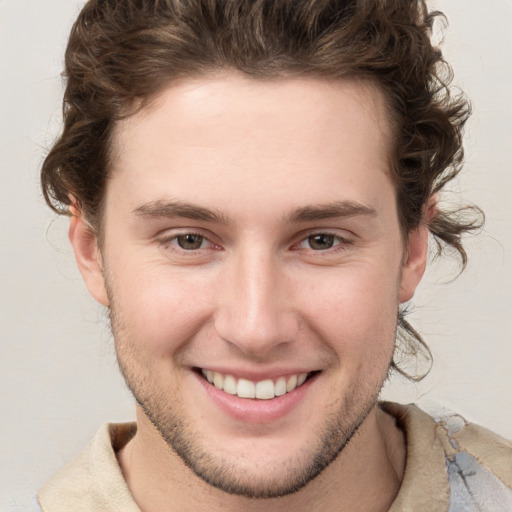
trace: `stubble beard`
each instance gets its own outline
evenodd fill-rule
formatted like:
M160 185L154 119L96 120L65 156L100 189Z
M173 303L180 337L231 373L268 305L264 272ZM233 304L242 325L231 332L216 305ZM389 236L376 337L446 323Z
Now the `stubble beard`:
M304 449L302 453L281 463L281 469L276 471L277 464L273 464L274 475L259 480L251 475L246 466L239 468L235 462L208 452L208 440L195 432L191 426L170 407L166 408L162 406L168 398L158 397L158 393L148 393L139 387L124 366L118 362L126 383L143 412L167 444L194 473L206 483L227 493L244 497L261 499L283 497L297 492L313 480L338 457L376 404L378 393L368 401L366 408L360 413L356 420L349 423L345 418L345 406L327 420L315 448Z
M187 410L179 396L169 404L169 393L164 390L158 390L147 376L151 371L137 371L136 366L134 344L121 324L111 301L110 318L111 328L115 341L118 365L127 385L143 412L173 452L182 460L184 464L206 483L227 493L244 497L262 499L283 497L297 492L313 480L340 455L374 407L387 374L382 377L380 385L375 386L372 395L361 393L355 388L346 397L336 412L327 417L324 426L315 443L303 448L296 456L280 462L280 470L276 469L276 463L269 469L274 470L269 477L257 479L248 471L246 463L243 468L234 461L208 451L208 440L198 433L193 428L179 412Z

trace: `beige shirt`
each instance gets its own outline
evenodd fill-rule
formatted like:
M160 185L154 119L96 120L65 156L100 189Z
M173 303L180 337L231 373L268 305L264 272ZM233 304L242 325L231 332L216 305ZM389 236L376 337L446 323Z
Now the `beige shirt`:
M486 429L467 422L460 416L448 413L429 415L414 405L404 406L385 402L381 407L394 417L405 433L407 448L407 459L403 483L389 512L512 512L512 442L502 438ZM95 437L78 456L43 486L38 495L39 502L44 512L90 512L94 511L123 512L140 512L130 493L117 461L116 452L128 442L137 429L134 423L120 424L107 424L101 427Z

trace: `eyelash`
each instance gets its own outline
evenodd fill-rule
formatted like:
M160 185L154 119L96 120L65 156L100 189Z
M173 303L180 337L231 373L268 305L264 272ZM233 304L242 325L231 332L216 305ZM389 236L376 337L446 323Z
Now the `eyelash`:
M334 246L322 250L322 249L315 250L310 245L309 249L313 251L316 254L323 254L327 253L331 254L346 250L348 246L352 244L350 240L339 235L335 233L327 231L318 231L307 234L298 244L295 244L295 246L299 246L304 243L307 243L311 239L315 237L325 236L334 238L333 239ZM300 250L300 246L299 248L296 250Z
M212 246L216 246L208 237L201 233L192 231L185 231L187 232L178 233L164 238L159 241L159 245L167 249L169 249L171 245L173 246L171 250L179 252L185 254L190 253L188 254L193 255L197 253L197 251L204 249L203 248L193 249L188 250L178 246L178 240L180 237L193 236L201 238L201 244L206 242L210 245L209 249L212 249Z
M314 231L306 234L301 238L299 242L292 245L291 249L297 251L302 249L309 250L318 255L327 254L331 254L347 250L348 246L353 245L352 241L337 234L329 231ZM207 236L200 232L190 231L185 231L159 240L159 245L169 250L176 251L182 254L196 255L198 251L205 250L217 250L221 247L211 241ZM325 249L318 249L316 250L311 247L307 248L299 247L314 237L320 236L325 236L333 238L334 245ZM188 236L193 236L201 238L201 245L206 242L210 246L206 248L200 247L196 249L186 249L178 245L178 238Z

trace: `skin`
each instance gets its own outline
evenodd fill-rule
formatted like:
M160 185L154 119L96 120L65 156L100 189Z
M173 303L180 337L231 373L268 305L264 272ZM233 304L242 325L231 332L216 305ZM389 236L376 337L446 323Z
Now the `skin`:
M390 128L382 95L371 84L347 80L332 82L304 78L258 81L232 73L183 81L166 88L150 106L118 124L114 137L114 165L107 189L101 248L85 219L75 216L69 234L83 276L91 294L110 310L119 364L137 403L138 432L117 456L135 501L143 511L162 510L180 502L180 510L331 510L370 511L387 510L398 490L404 469L405 451L402 431L375 405L393 354L398 305L411 298L425 268L428 232L424 224L404 238L398 223L395 191L389 175ZM235 418L214 401L196 368L220 371L257 381L269 376L316 371L292 406L273 419L243 412L248 399L239 398L242 412ZM179 247L185 239L197 243L194 249Z

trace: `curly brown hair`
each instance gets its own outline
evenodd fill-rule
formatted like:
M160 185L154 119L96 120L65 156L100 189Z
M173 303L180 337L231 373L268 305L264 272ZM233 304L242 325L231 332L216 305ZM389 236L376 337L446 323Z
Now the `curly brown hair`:
M426 222L424 211L429 203L461 169L463 158L462 131L469 114L469 105L462 94L453 95L450 88L451 72L440 50L431 43L433 21L443 14L428 11L424 0L89 0L82 10L71 31L65 59L66 87L63 104L64 130L44 161L41 174L44 197L51 208L61 214L69 214L71 205L78 208L101 239L102 206L108 177L112 133L116 122L142 108L169 83L177 79L210 74L223 69L233 69L259 80L290 76L307 76L332 79L355 77L371 81L383 90L394 131L394 146L390 150L400 223L405 236L422 222ZM460 236L480 227L483 220L478 209L469 207L450 212L438 205L428 224L439 253L445 248L456 249L465 267L467 257ZM431 361L429 348L401 314L397 339L406 353L424 352Z

